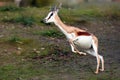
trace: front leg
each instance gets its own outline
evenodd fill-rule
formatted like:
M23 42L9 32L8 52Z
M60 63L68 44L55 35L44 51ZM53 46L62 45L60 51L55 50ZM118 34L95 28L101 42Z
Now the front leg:
M72 51L72 52L77 53L79 53L81 55L86 55L86 53L82 52L79 51L75 46L73 42L73 40L69 40Z
M72 44L70 44L72 52L75 53L77 53L77 51L75 51L74 46L73 48Z

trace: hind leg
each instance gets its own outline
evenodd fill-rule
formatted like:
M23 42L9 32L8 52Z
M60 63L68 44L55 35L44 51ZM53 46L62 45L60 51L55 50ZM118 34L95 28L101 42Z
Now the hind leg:
M101 61L102 69L101 67L100 71L104 71L104 61L103 56L99 55L98 52L98 41L97 37L93 36L93 48L96 54L97 61L99 61L99 65Z
M100 60L100 58L98 54L98 40L94 35L93 38L92 44L93 48L94 53L95 52L94 56L96 56L97 62L96 71L95 72L96 74L99 73Z
M99 56L96 56L97 61L97 65L95 73L98 74L99 72L100 60Z
M75 51L74 46L73 48L72 44L70 44L72 52L75 53L77 53L77 51Z
M99 57L101 61L102 69L101 67L100 71L104 71L104 61L103 56L99 55Z

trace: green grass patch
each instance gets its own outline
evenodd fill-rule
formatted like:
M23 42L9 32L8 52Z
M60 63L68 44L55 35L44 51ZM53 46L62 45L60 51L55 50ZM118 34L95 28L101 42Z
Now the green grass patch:
M20 15L22 16L14 17L16 18L12 17L14 18L5 17L5 18L1 20L4 22L16 23L20 23L27 26L32 26L34 24L35 20L31 15L31 17Z
M40 35L48 37L59 38L63 38L64 36L64 34L59 31L55 30L47 30L43 31L36 31L32 33L35 35Z
M29 62L21 62L23 61L19 62L18 64L9 64L2 66L0 66L0 79L3 80L30 80L30 78L37 76L38 76L40 79L41 75L46 74L47 76L47 73L50 73L49 70L41 66L40 65L39 63Z
M8 65L4 66L0 66L0 77L1 75L0 79L5 80L11 77L13 75L12 71L13 71L15 67L12 65ZM10 80L11 79L9 79L9 80Z
M90 22L91 21L101 20L104 19L108 20L110 19L114 20L115 19L119 20L120 18L120 8L119 4L115 3L107 4L108 3L104 4L105 3L101 4L103 3L99 4L95 3L93 4L87 3L83 4L85 3L82 4L76 8L74 9L70 9L62 8L59 13L62 20L63 21L67 23L74 24L79 22L81 24L85 24ZM84 21L85 23L82 22Z
M8 5L6 6L4 6L0 7L0 12L4 12L9 11L11 12L16 11L20 11L24 9L19 7Z
M9 38L6 40L6 41L10 43L17 44L28 44L32 42L32 39L29 39L17 36L13 36Z
M102 15L108 19L112 20L113 19L120 20L120 7L116 5L113 6L112 6L109 8L104 10L102 14L104 14Z
M105 19L119 19L120 15L120 6L116 3L112 4L112 3L110 4L83 4L74 9L70 9L66 8L63 7L59 12L59 15L63 22L65 22L71 24L75 24L79 22L79 24L85 24L90 22L91 21ZM12 6L9 7L7 6L3 7L1 7L0 10L1 10L0 17L1 15L0 21L4 22L19 23L21 24L30 26L34 24L42 25L44 24L39 22L47 15L49 11L49 7L47 6L48 7L38 8L33 7L23 8L23 11L22 9L21 11L22 8L20 8ZM83 6L84 5L86 6Z

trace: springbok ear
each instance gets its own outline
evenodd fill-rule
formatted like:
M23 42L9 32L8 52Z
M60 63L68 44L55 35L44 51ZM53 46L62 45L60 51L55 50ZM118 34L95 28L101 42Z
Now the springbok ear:
M56 11L56 9L57 9L55 5L53 5L50 10L51 11Z

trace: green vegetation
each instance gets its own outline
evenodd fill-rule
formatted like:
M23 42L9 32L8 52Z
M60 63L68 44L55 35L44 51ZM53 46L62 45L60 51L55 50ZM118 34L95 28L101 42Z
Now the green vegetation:
M16 65L9 64L4 66L0 66L0 75L1 75L0 79L5 80L14 80L18 79L23 80L31 79L31 78L36 76L37 75L41 75L46 73L50 73L43 67L37 66L38 65L34 66L32 66L36 64L34 63L29 63L22 61L20 64ZM25 66L20 66L23 65Z
M101 7L106 5L104 5L101 4L101 6L99 4L98 6L96 5L90 4L92 5L87 5L87 7L81 7L81 6L75 9L70 9L62 8L59 13L60 16L64 22L73 24L76 23L80 22L81 24L83 23L85 24L92 20L93 21L97 19L97 20L105 18L103 19L119 19L120 15L120 9L119 5L116 4L118 3L114 3L113 5L111 4L107 5L107 7L105 8ZM48 13L49 9L49 7L37 8L25 8L23 11L23 8L20 8L12 6L3 6L5 7L0 7L0 11L4 12L2 13L0 13L1 17L0 21L7 22L18 23L22 23L23 25L27 25L29 26L35 24L33 23L38 24L42 24L40 23L41 19L43 19L47 14L45 13Z
M56 0L36 0L33 4L38 7L41 7L49 5L55 1Z
M20 23L24 25L29 26L33 25L35 21L33 17L20 16L19 17L13 18L5 18L1 20L4 22L16 23Z
M23 8L15 7L17 6L7 5L9 6L4 6L0 7L0 12L11 11L11 12L14 11L18 11L23 10Z
M40 35L48 37L59 38L63 38L64 37L63 33L59 32L61 31L53 30L48 30L46 31L36 31L32 33L35 35Z
M32 42L32 40L30 39L19 37L17 36L13 36L7 40L7 42L15 44L28 44Z

